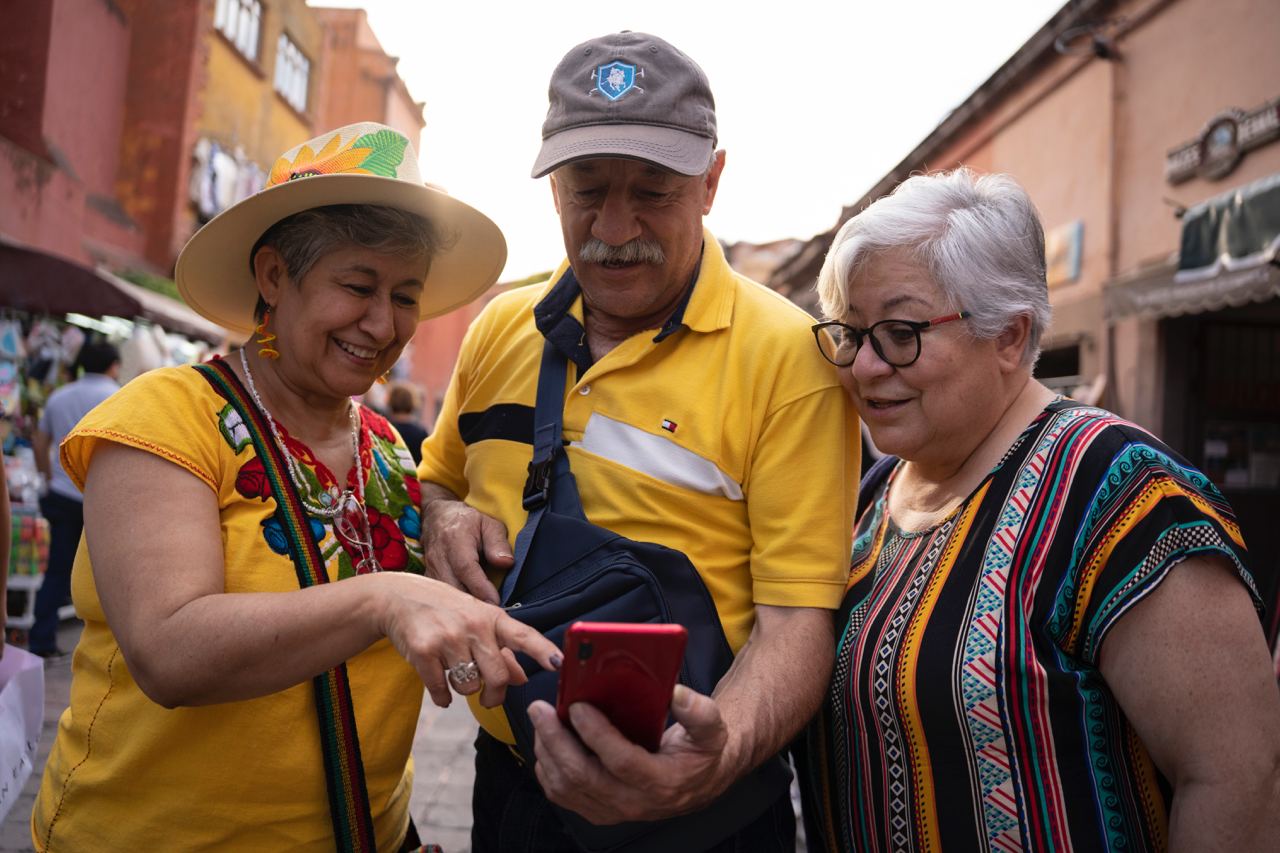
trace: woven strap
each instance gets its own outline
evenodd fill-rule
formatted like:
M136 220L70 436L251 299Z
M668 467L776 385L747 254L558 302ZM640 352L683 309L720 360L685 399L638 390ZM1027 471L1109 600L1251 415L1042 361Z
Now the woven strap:
M344 663L312 679L332 821L338 851L376 851L373 824L361 757L358 735L346 667ZM285 533L300 587L304 588L328 582L324 561L311 530L311 520L289 475L285 459L261 413L248 396L244 387L224 360L217 359L195 367L213 387L240 415L264 468L277 504L276 519Z
M554 494L560 509L571 506L573 514L583 516L575 484L569 474L568 460L562 445L562 427L565 383L567 379L567 359L547 340L542 354L536 396L533 451L523 495L523 505L528 514L526 523L518 534L514 546L514 565L504 579L500 592L500 600L505 604L515 591L533 540L542 519L552 505L552 484L558 480L562 487Z

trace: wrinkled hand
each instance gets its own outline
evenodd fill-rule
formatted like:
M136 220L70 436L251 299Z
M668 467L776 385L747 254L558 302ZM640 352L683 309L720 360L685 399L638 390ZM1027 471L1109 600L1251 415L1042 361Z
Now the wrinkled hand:
M439 499L424 506L422 543L427 576L469 592L477 598L495 605L500 603L498 592L485 573L481 559L494 568L508 569L515 563L505 525L497 519L482 513L462 501Z
M384 596L379 631L388 637L399 653L414 666L436 705L447 708L453 699L447 674L451 666L473 660L480 670L480 678L454 687L462 695L479 692L481 704L490 708L502 703L508 684L525 684L527 677L515 658L514 651L525 652L547 670L559 669L562 658L557 646L533 629L507 616L501 608L482 602L468 593L438 581L400 573L386 573L388 594Z
M528 711L535 728L536 774L549 800L600 826L628 821L649 821L693 811L708 804L734 781L723 760L729 732L713 699L678 684L670 708L677 722L664 733L658 753L652 753L625 738L599 710L584 702L570 706L573 731L562 725L551 705L540 701L531 704Z

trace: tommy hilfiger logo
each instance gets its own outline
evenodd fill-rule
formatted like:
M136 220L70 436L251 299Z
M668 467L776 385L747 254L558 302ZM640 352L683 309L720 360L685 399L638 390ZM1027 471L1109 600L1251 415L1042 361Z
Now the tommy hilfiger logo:
M664 430L674 434L676 431L678 426L675 422L668 419L663 419L661 422L661 428Z

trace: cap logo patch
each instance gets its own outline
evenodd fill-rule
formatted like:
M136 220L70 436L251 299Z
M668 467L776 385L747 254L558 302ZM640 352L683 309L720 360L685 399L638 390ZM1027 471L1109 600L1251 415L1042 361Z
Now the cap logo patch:
M674 434L679 426L674 421L667 419L663 419L661 422L661 428L664 430Z
M594 73L596 84L596 91L598 91L611 101L616 101L632 90L644 91L635 86L637 74L636 66L627 64L620 61L616 61L598 67ZM642 69L638 75L643 76Z

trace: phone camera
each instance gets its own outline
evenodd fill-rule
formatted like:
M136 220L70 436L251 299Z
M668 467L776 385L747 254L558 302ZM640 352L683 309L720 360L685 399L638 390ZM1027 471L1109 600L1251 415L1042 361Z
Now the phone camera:
M593 647L591 642L583 642L579 645L578 652L578 656L579 660L585 660L591 657L593 653Z

